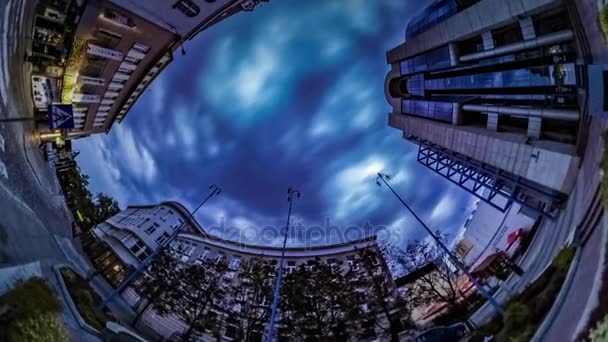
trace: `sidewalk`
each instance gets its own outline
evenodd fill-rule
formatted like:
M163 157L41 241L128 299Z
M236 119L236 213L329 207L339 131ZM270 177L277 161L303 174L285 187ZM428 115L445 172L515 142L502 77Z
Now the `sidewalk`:
M563 302L558 300L553 304L557 306L557 312L554 317L547 317L548 322L543 323L542 330L538 331L534 341L574 341L582 314L585 310L588 299L591 295L591 289L593 288L596 272L601 271L603 267L600 263L603 240L603 219L594 230L592 235L586 244L582 247L580 261L577 266L570 282L563 285L565 289L563 296Z
M69 308L65 297L64 297L54 271L53 270L53 264L45 264L43 267L44 278L51 284L62 304L62 311L60 315L70 336L70 341L95 342L99 342L102 340L96 336L91 334L79 326L75 317Z

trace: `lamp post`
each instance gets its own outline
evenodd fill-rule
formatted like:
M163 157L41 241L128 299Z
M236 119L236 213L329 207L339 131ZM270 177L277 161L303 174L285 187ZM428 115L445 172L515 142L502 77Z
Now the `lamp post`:
M177 236L182 229L188 224L185 220L172 234L163 245L154 252L139 265L134 272L133 272L105 299L98 305L99 310L106 305L119 293L125 290L128 285L134 280L153 262L160 252L168 248L170 244ZM201 207L211 198L221 193L221 188L214 184L209 187L209 193L197 207L188 215L192 218Z
M302 195L299 191L289 187L288 192L288 213L286 226L285 233L279 265L274 291L273 300L271 308L271 315L268 327L264 341L267 342L273 342L274 328L277 313L280 294L281 278L282 280L284 258L290 222L290 218L291 214L294 195L298 198Z
M390 176L382 173L377 173L376 184L381 187L383 182L401 203L414 217L422 226L440 248L448 256L450 260L459 270L465 274L474 285L483 297L487 299L488 301L500 315L504 315L504 311L500 305L492 296L489 292L485 290L481 284L470 273L466 268L453 254L445 245L429 228L400 196L395 191L387 181L390 180Z

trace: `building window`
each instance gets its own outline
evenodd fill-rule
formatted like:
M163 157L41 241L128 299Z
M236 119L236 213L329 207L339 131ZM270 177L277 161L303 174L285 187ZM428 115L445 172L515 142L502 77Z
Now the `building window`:
M206 247L204 251L197 257L196 263L199 264L200 264L206 260L208 256L209 252L209 248Z
M200 9L198 5L197 5L191 0L178 0L173 6L173 8L180 10L182 13L188 17L195 17L200 13Z
M132 70L121 67L119 67L118 70L118 72L128 75L130 75L132 72Z
M140 240L139 239L130 249L130 250L135 256L139 261L143 261L151 254L151 250Z
M144 220L139 224L138 223L138 227L142 227L142 226L146 225L146 223L150 222L150 218L147 218Z
M235 256L231 261L229 267L232 270L237 270L239 268L240 262L241 261L240 256Z
M167 232L162 232L164 233L155 240L157 244L162 245L168 240L170 236Z
M218 264L224 259L224 255L225 254L221 253L217 255L215 259L215 263Z
M125 84L127 80L126 79L114 78L112 80L113 83L124 84Z
M132 50L133 49L145 54L146 53L151 49L146 45L140 43L136 43L132 46Z
M189 256L191 255L194 249L194 247L188 246L184 246L183 250L182 251L183 254Z
M126 56L125 59L125 61L129 62L129 63L137 65L138 64L140 60L136 58L130 56Z
M287 264L287 271L290 275L296 268L296 262L294 261L288 261Z
M149 227L144 231L149 235L153 234L159 226L157 223L155 223Z
M111 49L115 49L118 45L121 39L122 38L120 34L102 28L98 28L96 33L94 42L98 45L105 48Z
M107 19L112 21L117 24L131 28L133 28L136 26L131 18L121 14L112 9L106 9L104 13L104 17Z
M161 216L161 219L164 221L166 221L169 216L173 216L175 214L171 211L168 211L168 212Z
M351 270L356 271L359 269L358 263L357 262L355 258L355 256L351 255L349 256L347 256L347 262Z

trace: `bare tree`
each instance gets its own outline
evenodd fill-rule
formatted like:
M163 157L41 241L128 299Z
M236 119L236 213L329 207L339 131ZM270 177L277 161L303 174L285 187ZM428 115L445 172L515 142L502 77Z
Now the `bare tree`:
M462 298L458 284L459 275L456 268L452 265L448 257L435 243L426 241L414 240L408 242L404 250L394 247L388 247L383 250L388 258L407 273L413 272L426 267L428 271L422 272L417 276L415 281L405 286L409 297L414 305L428 305L434 303L443 303L450 307L458 306ZM438 237L445 242L446 236L437 232Z

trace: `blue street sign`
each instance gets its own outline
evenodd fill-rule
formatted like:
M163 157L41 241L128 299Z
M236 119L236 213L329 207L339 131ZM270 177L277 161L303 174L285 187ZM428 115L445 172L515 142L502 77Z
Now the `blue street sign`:
M48 114L49 128L54 129L67 129L74 128L74 124L73 109L71 104L50 104L49 107Z

